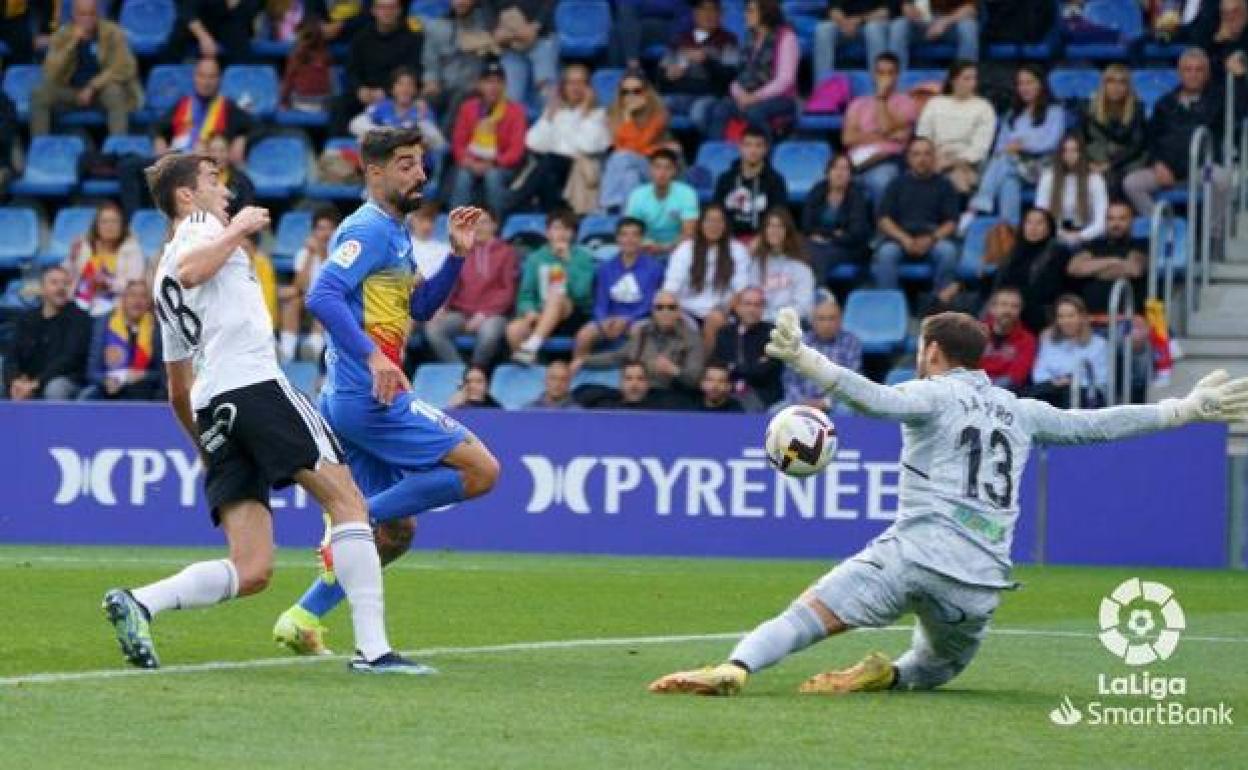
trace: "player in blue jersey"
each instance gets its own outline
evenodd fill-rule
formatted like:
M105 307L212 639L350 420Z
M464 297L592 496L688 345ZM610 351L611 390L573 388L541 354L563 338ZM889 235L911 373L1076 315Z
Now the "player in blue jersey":
M320 409L342 442L354 478L366 496L383 565L401 556L410 546L416 514L484 494L493 487L499 472L498 462L480 440L460 424L415 396L401 365L411 320L428 320L446 300L475 241L475 228L482 211L469 207L456 208L449 216L450 255L437 275L419 275L404 217L420 205L425 178L420 132L410 129L378 129L367 132L360 147L369 199L340 225L330 244L330 257L309 293L307 307L326 329L328 376L321 395ZM343 600L343 594L326 559L326 570L298 602L278 618L273 637L299 654L326 654L320 619Z

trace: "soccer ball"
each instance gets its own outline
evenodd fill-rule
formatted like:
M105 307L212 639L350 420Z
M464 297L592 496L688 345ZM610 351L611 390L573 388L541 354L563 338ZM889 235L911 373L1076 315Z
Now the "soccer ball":
M836 454L837 438L834 424L824 412L811 407L798 405L788 407L777 413L768 424L765 439L765 450L770 463L781 472L794 477L805 477L821 472Z

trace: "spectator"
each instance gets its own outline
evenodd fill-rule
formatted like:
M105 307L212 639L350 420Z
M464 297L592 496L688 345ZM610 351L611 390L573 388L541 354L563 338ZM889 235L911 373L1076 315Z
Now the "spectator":
M858 338L851 332L844 330L842 326L842 311L836 300L830 296L814 309L811 331L804 334L804 343L834 363L856 372L862 372L862 346ZM791 405L804 405L827 411L832 409L834 401L822 387L808 378L800 376L791 367L786 367L782 377L785 401Z
M444 238L438 238L435 231L440 210L436 202L426 201L415 211L408 215L407 222L413 250L413 256L419 272L425 278L433 276L440 272L451 249L449 242Z
M772 323L781 308L790 307L795 308L803 321L808 321L814 304L816 283L802 238L786 206L778 206L767 211L763 218L763 231L753 244L751 266L752 274L750 283L761 288L765 298L763 318Z
M1056 301L1056 319L1052 328L1045 331L1040 338L1040 348L1032 372L1033 384L1028 393L1030 397L1041 399L1060 408L1071 408L1072 383L1078 375L1081 393L1080 406L1087 407L1105 406L1108 389L1108 369L1109 353L1106 341L1093 332L1088 312L1080 297L1066 294Z
M671 255L666 268L663 290L675 296L683 310L702 325L705 347L712 347L718 330L727 321L727 315L736 293L748 286L750 271L750 257L745 247L731 237L724 209L717 204L710 204L701 214L695 235L691 239L681 243Z
M571 369L567 362L561 361L553 361L546 366L544 382L544 389L542 395L527 405L526 408L552 409L578 409L580 405L571 397Z
M622 343L633 326L650 315L654 298L664 282L664 267L659 261L641 251L641 245L644 235L644 224L638 220L625 217L616 226L616 241L619 251L617 256L599 266L596 273L593 320L576 333L574 357L582 358L590 354L598 342Z
M1005 260L999 265L993 281L994 288L1009 286L1018 289L1024 300L1021 320L1029 330L1038 333L1050 323L1052 305L1063 289L1069 255L1055 238L1055 223L1051 214L1041 207L1029 209L1023 220L1020 236Z
M126 286L133 281L142 280L146 271L143 255L136 239L130 231L124 213L118 204L110 201L100 204L88 232L72 242L64 267L70 276L74 300L78 307L96 318L111 313Z
M1062 136L1065 120L1063 107L1054 103L1042 71L1035 64L1024 64L1017 70L1015 94L1012 105L1003 122L1002 130L998 134L993 156L989 161L976 193L971 199L960 228L962 233L976 215L992 213L995 203L1001 217L1016 227L1021 220L1022 184L1034 185L1039 181L1042 165L1057 148Z
M913 132L918 114L917 104L909 96L896 90L900 69L897 57L891 53L885 52L873 60L874 93L857 96L849 105L844 118L842 142L854 170L870 192L874 201L880 201L889 184L900 173L902 157Z
M1237 89L1243 88L1243 79L1248 72L1248 10L1248 0L1223 0L1219 4L1217 21L1208 26L1207 32L1196 41L1204 48L1210 57L1212 74L1215 83L1223 83L1228 71L1239 80Z
M305 299L328 258L328 244L340 220L339 212L332 206L324 206L313 213L312 230L294 257L294 280L290 285L282 286L278 291L281 316L279 340L279 355L283 363L294 360L298 354L298 345L302 329L310 324L310 331L307 341L310 359L318 361L325 345L323 334L319 322L305 314Z
M1155 39L1164 43L1197 43L1217 28L1220 3L1216 0L1139 0L1144 10L1145 23Z
M83 384L89 346L92 332L90 316L71 301L70 274L61 266L46 268L41 277L42 306L29 311L17 319L10 353L4 357L5 383L9 398L16 401L40 398L48 400L72 400Z
M977 64L965 61L958 61L951 65L942 95L931 97L921 112L915 134L931 140L935 145L937 170L949 176L955 187L961 194L971 194L977 186L980 166L988 156L996 130L997 120L993 107L987 100L977 95L978 75Z
M1210 71L1208 56L1199 48L1189 48L1181 56L1178 65L1180 85L1155 105L1148 127L1150 165L1127 174L1123 184L1124 192L1140 215L1151 216L1155 191L1186 181L1189 169L1189 152L1191 137L1200 128L1207 128L1213 135L1212 147L1215 154L1219 151L1223 119L1224 97L1210 82ZM1217 200L1224 198L1229 186L1229 175L1221 166L1213 165L1211 171L1214 188L1213 223L1215 242L1218 238L1222 207Z
M227 205L227 211L231 216L255 201L255 189L254 184L242 168L232 160L229 143L224 135L214 134L196 146L196 151L213 159L217 164L220 182L224 184L230 192L230 199ZM154 255L146 255L150 258Z
M740 146L740 157L717 180L712 198L728 212L734 237L749 239L757 235L761 229L763 216L770 208L788 205L788 192L785 180L770 164L768 158L769 149L767 133L755 127L745 129Z
M678 243L692 237L699 214L697 193L687 184L675 179L679 163L676 152L664 147L650 156L650 182L637 188L630 194L624 214L644 222L646 237L642 247L648 251L666 254L676 247Z
M985 43L1024 44L1040 44L1049 39L1057 20L1057 9L1054 2L1019 2L1015 0L983 0L982 7L986 22L983 26L983 38Z
M461 334L476 335L476 340L471 359L473 365L485 368L496 359L504 340L508 315L515 303L518 280L518 264L515 249L498 235L498 221L495 213L486 208L478 220L474 245L467 255L460 276L444 307L425 327L425 336L440 361L459 363L463 360L455 345L455 337Z
M347 134L349 122L353 117L386 97L385 89L394 70L402 66L415 67L421 60L422 38L410 30L403 17L404 4L397 0L373 0L371 8L374 23L359 30L351 41L345 72L346 82L342 93L335 102L330 124L335 135Z
M141 104L142 92L135 59L123 30L114 22L100 19L96 0L73 0L72 21L58 30L51 39L42 68L43 79L30 96L30 130L33 137L50 132L52 112L70 108L100 108L106 112L109 135L123 135L128 132L129 113Z
M451 0L448 18L429 20L426 28L422 54L423 83L421 95L436 106L439 113L451 117L455 116L463 99L468 96L479 79L486 63L497 59L499 49L493 38L495 19L490 3L483 0ZM447 125L447 134L453 128Z
M553 24L554 3L547 0L499 0L494 4L497 15L494 37L496 45L500 48L502 64L507 74L508 98L526 104L531 93L545 93L556 80L559 57L559 47Z
M612 151L606 162L602 177L599 205L607 211L617 211L625 204L631 191L647 181L649 174L649 156L666 143L669 116L662 100L640 71L629 71L621 78L615 98L607 112L608 127L612 135Z
M901 14L889 24L889 49L899 58L903 71L909 67L909 51L911 43L920 40L931 43L942 42L956 45L956 59L968 62L978 61L979 55L978 3L972 0L903 0L901 4Z
M350 131L360 142L369 129L380 127L397 128L418 128L421 132L423 146L427 152L436 152L446 146L446 140L439 127L434 114L425 100L419 98L419 82L417 73L409 67L400 67L395 70L390 79L390 96L368 107L364 112L354 118L350 124Z
M707 126L710 110L719 95L727 92L740 58L739 42L733 33L722 27L720 0L698 0L693 9L693 26L676 37L669 51L659 63L658 84L672 113L687 115L695 127Z
M280 92L280 101L288 109L304 112L323 114L328 110L333 88L333 58L319 22L310 17L300 23L297 40L287 57Z
M742 413L746 410L740 400L732 394L734 386L729 367L721 362L713 361L706 366L701 379L700 388L702 397L698 404L698 411L705 412L732 413Z
M1130 70L1120 64L1110 64L1102 74L1100 85L1089 101L1082 118L1082 135L1092 171L1103 176L1110 191L1119 195L1123 179L1130 173L1145 165L1147 148L1144 106L1132 88Z
M651 410L671 408L651 391L650 381L644 365L635 360L624 365L621 374L620 390L604 389L608 392L594 398L589 405L595 408Z
M489 376L487 371L483 368L474 365L468 367L464 374L461 386L451 397L448 403L448 408L502 408L489 392Z
M478 96L468 98L460 107L453 131L452 154L455 164L449 202L450 207L480 204L502 215L508 203L510 185L524 158L525 111L521 105L507 100L504 93L504 73L497 59L490 58L483 63L477 88Z
M639 362L647 376L653 401L676 406L689 401L688 395L697 389L705 360L704 347L698 333L682 316L680 302L674 294L662 290L655 298L650 319L634 326L625 346L576 359L571 363L574 374L582 368L594 369L615 367L624 362Z
M1023 306L1022 296L1017 288L1006 286L996 290L990 300L986 324L989 340L981 360L981 367L995 385L1019 393L1026 387L1036 354L1036 337L1020 323Z
M887 52L890 15L893 0L831 0L828 4L828 20L817 22L814 33L813 78L816 84L835 69L838 42L860 40L865 44L866 60L869 65L878 62L879 56Z
M150 300L151 292L147 283L141 279L127 282L117 308L96 321L87 365L87 386L79 397L84 400L156 400L162 397L163 385L159 335Z
M182 24L198 46L199 57L219 59L227 64L244 63L251 60L251 46L255 21L263 9L262 0L186 0L181 4ZM183 50L183 45L173 45L173 51ZM184 44L191 42L183 37Z
M43 43L45 47L48 41L42 32L48 21L37 17L59 13L59 4L43 3L46 7L39 9L40 3L21 2L5 3L0 8L0 41L8 50L4 64L28 64L33 62L37 36L44 38Z
M767 356L764 350L774 326L763 319L765 300L763 289L752 287L742 291L736 303L735 319L718 330L710 360L724 365L730 372L732 391L742 403L746 411L755 412L764 411L782 397L783 362Z
M763 130L769 138L792 122L797 112L797 72L800 60L800 51L797 36L785 20L779 0L747 0L745 7L747 34L740 68L729 89L731 95L719 99L711 109L705 134L711 139L723 139L732 121L740 121Z
M869 252L869 241L873 230L869 203L864 192L852 181L852 171L849 157L843 153L833 157L826 167L825 178L810 191L803 208L802 229L809 237L816 282L821 284L828 280L834 267L843 264L863 264Z
M528 131L524 140L537 166L511 194L512 210L521 209L535 197L540 201L537 210L550 210L563 205L565 188L575 164L591 164L596 175L600 155L607 150L611 142L605 110L595 105L595 96L589 82L589 70L584 64L570 64L565 69L558 89L550 89L546 106L540 118Z
M1049 167L1041 175L1036 198L1036 206L1052 213L1059 223L1058 238L1063 244L1072 249L1103 234L1108 206L1108 194L1103 176L1091 170L1091 164L1081 139L1076 135L1069 135L1062 141L1060 150Z
M590 251L573 243L576 230L576 220L569 211L559 210L547 215L547 244L528 255L525 261L516 306L516 316L507 327L506 334L516 362L532 364L545 340L553 334L571 336L588 320L593 304L594 259Z
M315 15L320 19L323 33L326 39L332 43L349 44L361 30L369 26L371 22L366 5L358 0L309 0L309 8L315 10Z
M938 292L953 279L958 260L958 249L950 239L954 234L958 212L957 196L950 181L936 173L934 143L926 138L917 138L911 142L907 154L909 167L906 173L891 183L879 208L878 230L886 239L877 249L872 267L877 287L887 289L898 288L898 267L902 259L926 259L932 263L934 271L933 285Z
M1123 201L1117 201L1109 205L1106 231L1104 235L1087 243L1070 261L1067 268L1068 277L1075 280L1076 290L1089 312L1096 316L1102 316L1108 312L1109 298L1113 284L1122 277L1134 282L1135 297L1142 297L1146 273L1148 244L1144 239L1134 238L1131 233L1133 220L1131 207Z
M615 12L615 25L610 56L613 66L622 65L630 69L639 69L642 63L640 54L650 46L668 43L672 29L684 30L690 27L690 3L686 0L617 0L613 3Z

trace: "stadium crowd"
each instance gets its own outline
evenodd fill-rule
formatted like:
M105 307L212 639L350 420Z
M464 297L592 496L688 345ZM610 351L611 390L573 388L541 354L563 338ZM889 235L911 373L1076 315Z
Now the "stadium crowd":
M374 126L419 127L425 137L430 181L426 204L409 218L416 262L427 276L446 258L445 213L459 204L484 207L475 245L446 307L410 338L408 367L434 362L468 365L450 406L497 407L490 382L499 364L545 365L537 408L588 407L763 411L788 403L836 406L762 352L777 309L793 305L809 326L807 342L846 367L904 380L906 347L865 347L846 312L899 292L916 316L950 307L981 315L992 336L985 367L997 383L1063 405L1077 380L1084 405L1105 402L1111 355L1103 336L1112 282L1129 278L1142 298L1148 248L1133 226L1152 211L1156 193L1187 183L1189 138L1201 127L1222 136L1225 80L1248 73L1247 0L1088 0L1135 14L1145 27L1134 41L1077 2L909 0L562 0L488 0L433 2L298 0L141 0L171 13L163 40L138 52L134 0L7 3L0 25L7 95L0 95L0 175L9 207L57 212L70 203L95 207L61 260L27 259L5 273L4 398L148 399L161 397L160 352L147 282L159 242L145 244L132 226L149 205L141 170L164 152L200 151L219 161L236 208L256 202L308 220L289 259L273 259L283 233L252 243L250 256L268 298L280 359L289 366L319 362L326 340L303 306L341 216L359 203L360 162L353 141ZM53 131L85 140L75 174L112 183L106 195L25 187L42 138ZM304 148L318 184L286 190L254 179L272 138L294 136ZM1108 43L1112 49L1086 95L1054 94L1053 65L1078 61L1075 44ZM229 73L271 70L278 118L228 90ZM189 82L153 114L154 75L171 66L189 66ZM608 32L594 48L570 34L576 15L605 9ZM23 106L11 101L19 70L39 72ZM1137 318L1129 336L1136 356L1151 356L1146 326ZM1139 73L1164 74L1164 88L1142 93ZM1225 196L1230 176L1215 166L1214 189ZM912 65L950 60L942 76Z

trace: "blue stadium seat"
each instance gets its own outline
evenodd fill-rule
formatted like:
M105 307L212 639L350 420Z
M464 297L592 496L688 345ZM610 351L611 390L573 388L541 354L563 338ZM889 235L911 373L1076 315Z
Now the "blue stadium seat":
M571 384L573 390L583 385L592 384L615 388L619 388L622 371L618 368L598 369L581 368L573 378Z
M134 155L146 158L152 157L154 153L152 139L144 135L118 135L107 137L102 148L103 153L119 155ZM81 186L81 193L86 196L97 197L112 197L120 194L120 183L117 178L109 179L84 179Z
M1099 85L1101 75L1096 69L1088 68L1067 69L1063 68L1053 70L1049 75L1048 80L1051 91L1056 98L1064 101L1069 100L1086 100L1090 98Z
M29 120L31 95L42 79L42 68L38 65L10 65L5 70L3 80L3 91L13 103L18 112L19 118L24 122Z
M866 95L874 94L875 90L874 80L871 72L864 70L854 70L843 73L849 77L850 82L851 98Z
M786 141L776 145L773 152L772 163L775 169L787 182L790 202L802 205L813 186L823 179L825 168L831 156L831 150L827 142L799 141Z
M721 26L734 34L739 44L743 44L747 38L745 18L745 0L724 0L721 4Z
M39 232L39 219L34 209L22 207L0 207L0 269L10 270L17 269L34 257L38 250ZM10 285L15 285L20 282L14 281Z
M323 128L329 125L329 114L324 110L312 111L280 108L276 111L275 122L278 126L291 127Z
M909 315L904 294L898 290L877 290L859 289L850 293L844 309L844 328L854 333L862 343L864 352L871 354L891 354L897 352L905 342Z
M27 311L39 306L39 299L36 293L28 290L23 290L27 288L22 280L11 280L0 295L0 317L7 315L16 315ZM9 349L9 342L11 341L12 325L0 324L0 349ZM4 358L0 356L0 363Z
M602 68L594 71L591 77L591 84L594 91L598 105L606 107L610 105L614 99L620 82L626 70L614 68Z
M544 390L545 366L524 366L512 364L502 364L493 371L490 387L490 394L504 409L513 410L522 408L541 396Z
M1091 0L1084 6L1083 16L1087 21L1097 26L1118 31L1119 41L1104 43L1082 43L1068 40L1065 49L1065 57L1072 60L1087 59L1102 61L1128 59L1133 55L1134 51L1144 34L1144 25L1140 5L1136 0Z
M456 391L460 388L466 367L462 364L454 363L424 363L418 367L412 380L413 392L420 399L438 408L445 408Z
M272 136L252 145L248 153L246 172L254 183L257 197L264 198L286 198L301 192L306 183L309 160L307 146L303 139L290 136Z
M291 210L284 214L278 223L272 250L272 260L275 270L280 273L293 273L296 254L302 247L312 230L312 212L307 210Z
M1132 85L1138 96L1145 106L1147 113L1151 115L1153 108L1161 98L1179 86L1179 78L1177 72L1171 68L1164 69L1136 70L1132 72Z
M524 236L532 236L544 241L546 230L546 214L535 212L531 213L516 213L508 216L504 223L501 233L503 239L509 241Z
M933 82L943 84L947 74L944 70L934 69L920 69L912 68L899 75L897 90L902 93L906 93L922 84Z
M62 207L56 214L47 246L38 256L38 264L42 267L63 263L67 259L74 240L86 233L90 227L96 214L96 208L89 206Z
M612 18L610 5L604 0L563 0L556 6L554 19L561 56L565 58L594 58L607 49L612 29Z
M585 216L579 226L577 239L578 243L594 246L604 243L614 242L616 229L620 217L607 214L592 213Z
M1000 218L989 216L981 216L975 218L968 227L963 243L958 270L959 277L967 280L980 278L984 275L995 272L995 266L985 267L983 263L987 235L992 228L1001 222Z
M145 86L145 107L135 114L135 121L141 123L155 123L171 110L181 98L193 92L193 69L192 65L171 64L155 65L148 75Z
M412 0L409 6L407 16L412 17L419 17L425 20L447 18L451 8L451 0Z
M27 155L27 165L22 177L11 185L11 194L18 195L61 197L68 196L78 184L78 161L86 146L81 137L74 135L45 135L32 138Z
M708 140L700 143L694 165L686 174L686 181L693 186L703 204L710 200L717 178L729 168L739 157L739 149L734 143L715 140Z
M125 0L120 12L118 22L126 34L132 50L137 56L144 57L154 55L160 51L168 41L177 17L177 10L172 0Z
M315 387L319 372L319 366L315 363L304 361L291 361L281 365L288 381L296 388L311 398L315 397Z
M863 271L863 267L857 263L845 262L840 262L829 269L826 280L839 283L854 283L858 281Z
M270 118L277 108L280 88L276 72L271 66L243 65L231 65L224 70L221 82L221 92L253 116L260 119Z
M1187 219L1175 217L1174 222L1174 227L1160 256L1160 264L1163 268L1168 264L1173 265L1175 273L1182 274L1187 265ZM1147 217L1138 217L1133 221L1132 238L1148 239L1151 235L1151 219ZM1163 238L1166 236L1163 230Z
M884 381L886 385L892 386L915 379L916 373L913 367L905 366L896 366L889 370Z
M600 245L591 247L596 264L600 264L611 260L618 256L620 251L619 247L613 244L602 244Z
M822 19L825 14L820 12L818 15L806 14L791 15L786 13L786 19L798 38L800 58L809 58L813 50L815 27Z
M339 184L315 181L308 184L305 191L309 198L328 200L343 200L358 201L362 199L363 190L362 185L357 183L347 184ZM358 151L359 146L357 141L352 137L337 137L328 139L323 150L332 150L344 148Z
M152 208L146 208L135 211L130 221L130 227L135 236L146 259L150 262L158 255L166 238L168 227L168 222L166 218L159 210Z

